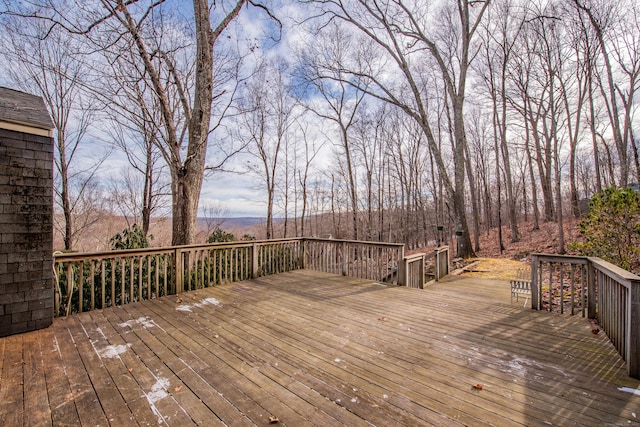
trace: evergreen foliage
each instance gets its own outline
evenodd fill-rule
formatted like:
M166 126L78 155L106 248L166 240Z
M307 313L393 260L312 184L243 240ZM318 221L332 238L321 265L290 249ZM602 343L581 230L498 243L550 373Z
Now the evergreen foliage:
M223 230L217 227L210 235L207 240L208 243L225 242L234 242L236 239L234 235Z
M589 204L589 211L578 225L580 231L584 238L584 242L572 244L572 249L579 251L582 255L599 257L627 270L637 270L640 266L640 194L632 189L608 188L601 193L594 195Z
M133 226L124 230L123 232L115 235L109 240L113 250L134 249L139 249L148 248L150 245L150 240L154 240L151 234L148 238L142 229L137 224L133 224Z

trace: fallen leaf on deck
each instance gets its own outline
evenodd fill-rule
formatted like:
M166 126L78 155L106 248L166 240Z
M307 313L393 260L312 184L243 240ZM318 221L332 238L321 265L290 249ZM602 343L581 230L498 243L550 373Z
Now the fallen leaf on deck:
M377 319L380 321L386 321L390 320L386 317L381 317Z
M174 388L174 392L179 392L181 391L183 387L182 386L178 386Z
M216 334L215 333L214 338L218 339L216 338L219 338L219 336L220 335Z
M590 331L595 335L597 335L599 333L599 329L597 328L595 328Z
M483 385L481 384L476 384L472 386L474 387L473 388L477 390L483 390Z
M279 423L280 421L278 417L274 416L270 416L269 418L269 422L272 424Z
M182 299L178 297L176 300L176 303L182 303L183 301Z
M133 368L129 368L128 371L131 373L133 370Z

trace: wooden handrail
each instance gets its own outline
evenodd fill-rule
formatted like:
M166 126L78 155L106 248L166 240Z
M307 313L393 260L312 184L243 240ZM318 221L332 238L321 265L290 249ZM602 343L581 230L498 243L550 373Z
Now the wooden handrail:
M537 254L532 254L531 285L533 309L542 310L545 304L550 311L554 309L554 284L559 291L559 299L556 307L561 313L565 311L565 296L569 298L568 308L573 316L577 304L583 315L591 319L597 319L600 326L607 335L627 364L627 372L631 377L640 378L640 277L599 258L589 257ZM544 287L546 281L548 288L546 301L544 297ZM548 280L544 280L548 273ZM576 295L580 296L576 302Z
M54 296L54 310L56 316L122 304L165 295L179 294L183 291L297 269L308 268L365 279L396 282L398 278L389 273L398 269L404 258L404 244L315 238L288 238L267 240L231 242L83 253L54 253L54 269L56 280Z

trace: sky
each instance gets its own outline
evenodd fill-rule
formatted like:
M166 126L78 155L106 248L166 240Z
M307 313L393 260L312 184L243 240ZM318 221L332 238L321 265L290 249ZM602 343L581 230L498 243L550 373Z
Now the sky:
M266 217L266 198L265 193L255 175L247 172L245 165L252 157L246 153L237 155L225 168L234 172L215 172L205 176L200 197L200 215L205 215L214 207L228 217ZM304 35L300 26L290 25L292 16L300 16L301 11L291 4L283 6L278 2L271 2L277 7L273 10L283 24L282 32L275 31L275 24L256 8L244 7L236 22L236 26L226 29L228 34L242 40L257 40L262 48L248 58L257 61L264 57L273 57L286 54ZM105 186L113 178L117 179L124 169L130 168L124 153L104 142L108 137L99 129L93 129L90 143L80 148L77 164L89 164L102 157L108 152L108 156L96 174ZM177 0L168 0L163 7L171 7L191 21L191 3ZM5 67L0 64L0 85L15 88L7 75ZM215 146L209 148L209 154L215 155ZM278 35L282 35L278 41L274 40Z

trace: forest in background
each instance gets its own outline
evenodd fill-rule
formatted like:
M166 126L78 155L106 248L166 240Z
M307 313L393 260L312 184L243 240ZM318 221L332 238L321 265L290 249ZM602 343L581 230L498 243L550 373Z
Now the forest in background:
M181 244L207 240L196 218L219 218L228 206L200 203L202 185L215 187L218 175L232 173L251 178L264 206L264 226L256 230L256 238L312 236L403 242L413 249L435 241L439 225L447 236L458 234L458 256L468 256L482 249L481 237L493 229L499 249L526 239L529 231L553 226L555 253L567 251L566 225L576 222L591 196L611 186L626 187L640 181L637 141L637 93L640 68L640 6L636 1L580 0L403 1L392 0L215 1L194 0L187 8L181 1L4 2L0 11L3 84L43 96L56 126L56 229L66 250L83 249L77 242L104 229L103 241L135 222L158 236L155 242ZM114 169L111 157L125 158L126 166ZM163 233L153 231L154 224L164 224Z

